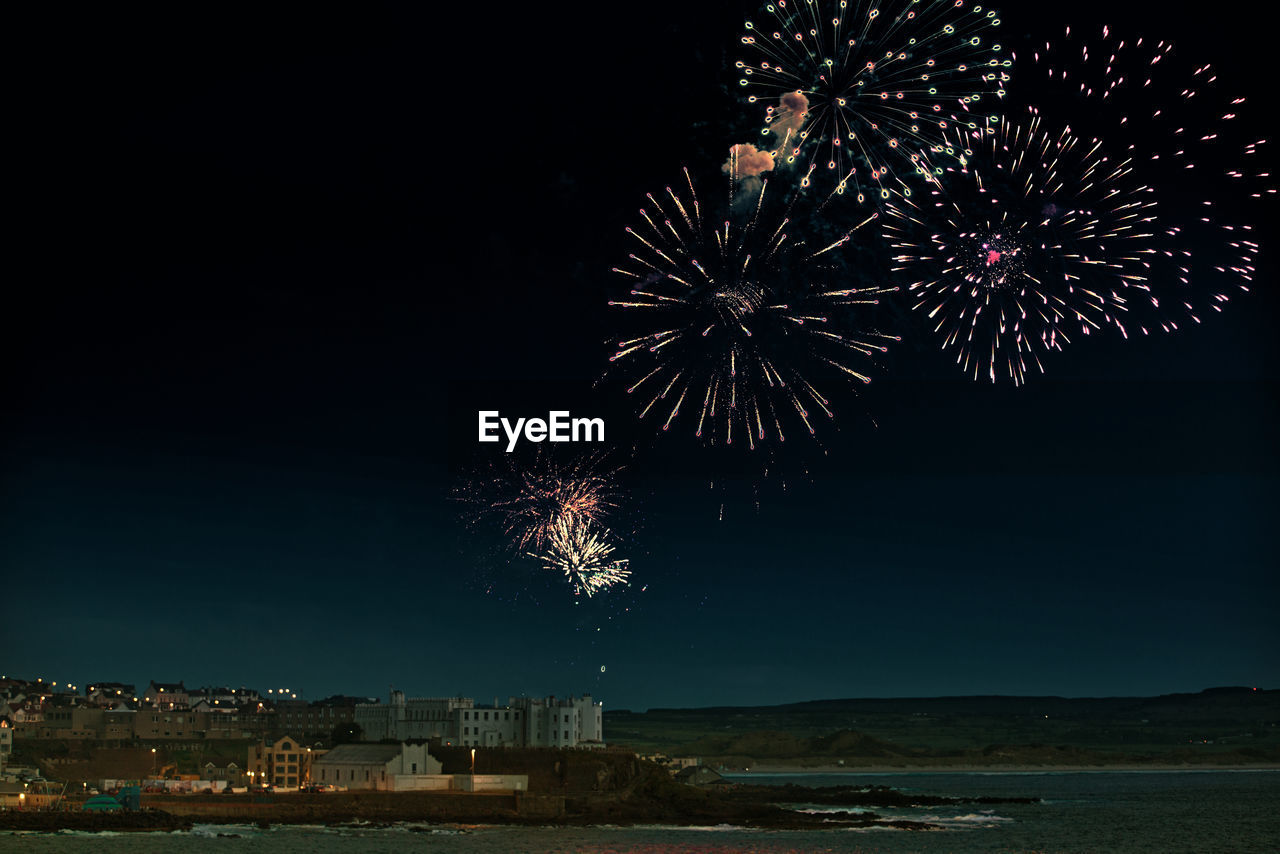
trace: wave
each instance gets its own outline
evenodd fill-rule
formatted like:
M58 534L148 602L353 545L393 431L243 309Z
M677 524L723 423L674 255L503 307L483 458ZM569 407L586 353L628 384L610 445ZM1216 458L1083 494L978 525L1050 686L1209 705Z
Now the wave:
M635 825L629 826L634 829L650 831L687 831L710 832L757 832L757 829L742 826L727 824L722 824L711 826L697 826L663 825L653 824L655 825ZM617 827L612 825L597 825L602 828Z
M952 816L928 815L920 816L917 820L947 827L994 827L1003 822L1012 822L1011 818L996 815L990 811L980 813L970 813Z
M792 811L816 815L825 815L829 814L838 815L862 815L876 811L868 808L847 806L816 806L805 805L797 807L792 807Z
M394 824L391 829L427 835L461 835L468 832L462 829L445 827L437 827L421 822L408 822Z
M96 838L122 836L123 834L117 831L103 830L58 829L54 834L60 837L92 837Z
M190 831L186 831L189 835L204 838L234 837L239 838L246 838L258 836L259 832L255 826L246 824L194 824Z

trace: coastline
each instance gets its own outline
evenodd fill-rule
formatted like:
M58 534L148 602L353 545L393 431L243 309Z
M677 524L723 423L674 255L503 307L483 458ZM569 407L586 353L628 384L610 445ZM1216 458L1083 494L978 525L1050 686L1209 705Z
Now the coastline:
M1280 763L1232 764L1192 763L1116 763L1088 765L1073 764L1051 765L1018 764L1010 765L961 764L943 765L871 765L854 767L844 766L756 765L747 771L720 771L726 778L734 780L776 775L801 776L814 775L851 776L875 774L935 774L958 773L968 774L1109 772L1224 771L1280 771Z
M900 777L917 774L965 774L972 775L1086 773L1280 772L1280 764L1222 765L1168 763L1159 765L982 765L918 766L884 765L859 767L772 765L725 775L730 786L706 788L678 783L657 769L618 791L568 794L500 793L414 793L362 792L260 796L238 795L148 795L140 812L90 813L73 810L0 813L0 835L16 832L189 831L195 825L253 825L263 829L275 825L310 825L380 827L409 824L442 827L491 825L557 827L653 825L679 827L730 825L755 830L801 830L882 827L919 831L940 829L932 822L878 814L876 809L918 806L1039 802L1035 796L931 795L899 788L890 780L872 782L856 779L860 776ZM820 803L864 808L839 818L790 809L785 804ZM810 777L819 775L843 777L849 782L831 782L815 789L781 777Z

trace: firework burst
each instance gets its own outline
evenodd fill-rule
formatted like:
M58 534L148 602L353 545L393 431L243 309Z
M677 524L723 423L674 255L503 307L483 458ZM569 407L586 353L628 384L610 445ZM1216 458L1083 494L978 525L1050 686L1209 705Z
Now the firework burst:
M601 525L618 506L617 469L609 467L602 456L591 454L562 459L540 449L528 463L517 460L514 455L503 455L501 463L491 465L479 476L468 478L454 494L469 510L468 522L473 525L488 520L495 520L517 553L530 548L541 550L547 546L554 531L564 524Z
M923 154L933 182L928 192L903 196L887 204L884 232L894 252L895 270L911 277L908 289L915 299L913 308L926 313L945 349L954 349L961 368L975 379L1005 377L1021 385L1031 370L1043 371L1045 354L1064 347L1076 333L1087 335L1110 324L1124 333L1129 302L1150 292L1145 267L1157 227L1155 204L1149 188L1137 181L1130 158L1110 158L1099 139L1083 140L1067 129L1048 129L1034 112L1022 122L1003 120L951 131L944 145Z
M1171 284L1146 305L1143 329L1175 330L1183 317L1199 322L1206 307L1221 311L1233 292L1249 290L1254 278L1258 243L1253 239L1250 206L1276 192L1265 156L1267 143L1247 121L1247 97L1229 88L1212 65L1181 62L1171 42L1140 37L1125 39L1105 27L1092 38L1067 28L1062 38L1038 44L1026 52L1037 98L1051 102L1055 111L1125 149L1147 181L1161 187L1162 224L1155 256L1147 261L1152 281Z
M615 547L611 541L611 534L607 529L599 528L577 516L567 515L562 517L548 530L545 548L528 554L542 562L545 568L562 573L569 583L575 596L584 594L589 598L600 592L619 585L625 586L630 584L630 573L627 560L614 558Z
M644 225L626 230L636 249L624 265L613 269L631 283L630 297L608 303L623 310L638 334L615 341L616 350L610 359L619 372L631 372L626 391L640 398L640 417L655 417L666 432L684 412L690 433L711 442L744 441L750 449L769 438L785 441L784 420L795 417L813 434L816 415L833 416L826 378L843 385L868 382L872 359L892 336L870 331L847 331L851 314L894 289L878 287L849 288L822 284L831 255L874 216L834 239L811 247L793 234L792 206L774 195L767 181L731 200L723 220L704 214L687 168L685 193L668 188L660 197L649 194L650 207L639 210ZM774 201L781 202L782 212L773 216ZM730 189L738 184L731 173Z
M807 186L821 174L835 195L851 191L861 203L869 193L884 199L901 180L898 173L918 171L917 151L937 143L959 113L967 115L981 108L983 97L1000 98L1012 64L993 39L1000 21L997 13L961 0L789 0L774 0L759 22L747 21L741 41L750 57L735 63L749 101L769 104L763 135L771 142L773 159L803 168L802 184Z

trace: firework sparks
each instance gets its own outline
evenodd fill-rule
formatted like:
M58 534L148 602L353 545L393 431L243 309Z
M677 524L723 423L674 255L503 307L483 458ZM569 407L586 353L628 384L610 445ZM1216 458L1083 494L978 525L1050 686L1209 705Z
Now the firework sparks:
M1031 369L1042 371L1047 352L1062 349L1077 332L1085 336L1110 324L1124 332L1129 301L1150 291L1145 262L1155 254L1156 211L1150 188L1137 181L1130 159L1109 157L1100 140L1082 140L1068 129L1048 130L1034 113L1024 123L1005 120L952 131L944 145L924 154L934 184L928 193L904 196L887 204L885 233L894 252L895 270L913 277L908 288L916 300L912 308L926 313L945 349L955 349L960 367L975 379L1004 377L1022 385Z
M614 559L615 546L610 542L612 534L606 529L598 528L574 515L564 515L548 530L545 548L528 554L541 561L547 569L561 572L569 582L575 595L585 594L589 598L598 593L618 585L630 585L630 573L627 559Z
M553 454L539 451L528 464L521 464L509 455L504 455L501 463L489 467L482 476L469 478L454 495L472 511L471 522L495 518L516 551L546 548L553 532L563 524L601 525L618 504L617 470L609 468L598 454L558 460Z
M872 287L854 288L823 284L832 254L875 216L833 239L812 247L792 234L791 205L780 199L782 214L772 216L774 196L765 180L756 191L732 197L724 220L705 216L687 168L687 193L667 188L662 196L648 195L651 206L640 210L643 226L626 229L636 248L625 265L613 269L631 283L630 297L609 304L624 310L639 334L618 341L610 362L632 372L627 391L640 397L640 417L656 417L665 432L687 411L687 423L697 437L729 444L743 438L750 449L769 438L785 441L784 420L797 417L809 434L815 433L815 416L833 417L830 392L819 372L843 385L869 382L869 365L894 337L874 332L846 332L850 315L894 288ZM731 172L729 187L740 186Z
M1235 290L1248 291L1254 281L1257 249L1252 227L1240 221L1255 216L1244 209L1277 192L1265 156L1267 141L1252 130L1246 118L1248 99L1229 89L1212 65L1180 62L1172 42L1142 38L1122 38L1105 26L1097 38L1067 30L1062 38L1036 45L1028 52L1038 98L1044 93L1057 99L1055 107L1071 117L1074 125L1102 134L1114 145L1123 144L1147 181L1174 190L1161 198L1162 218L1157 254L1147 261L1151 280L1173 285L1142 306L1150 320L1141 329L1177 330L1180 317L1199 321L1206 306L1220 312Z
M869 193L886 199L899 171L918 172L917 151L938 143L959 112L967 118L982 106L983 97L1001 98L1012 62L992 40L1001 21L996 12L959 0L852 0L773 0L760 23L747 21L741 41L751 57L735 63L750 103L769 103L764 132L776 160L803 168L803 186L823 174L837 195L851 189L861 203Z

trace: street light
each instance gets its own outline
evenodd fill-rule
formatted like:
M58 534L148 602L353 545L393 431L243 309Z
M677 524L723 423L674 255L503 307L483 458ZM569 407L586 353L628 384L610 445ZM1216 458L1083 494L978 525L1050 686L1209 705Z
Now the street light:
M156 748L152 747L150 751L152 755L153 759L153 778L155 778L157 771L157 763Z

